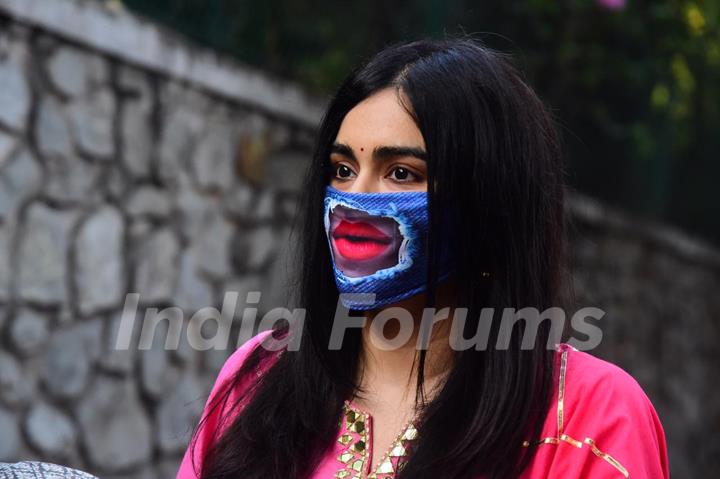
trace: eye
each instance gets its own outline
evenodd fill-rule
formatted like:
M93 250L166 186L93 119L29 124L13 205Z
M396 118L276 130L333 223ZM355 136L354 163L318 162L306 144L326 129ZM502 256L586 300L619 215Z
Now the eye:
M353 172L347 165L343 164L340 164L336 166L335 172L335 176L340 179L346 179L351 178L354 173Z
M418 177L408 169L400 166L393 169L390 174L390 178L395 181L402 182L409 182L418 181Z

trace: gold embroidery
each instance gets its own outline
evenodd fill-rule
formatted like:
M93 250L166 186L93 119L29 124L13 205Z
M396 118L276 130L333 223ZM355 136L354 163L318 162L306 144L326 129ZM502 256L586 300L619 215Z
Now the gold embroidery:
M541 439L537 442L538 446L540 444L559 444L559 439L556 437L547 437L545 438ZM525 447L529 447L531 442L527 441L527 440L523 442L522 446Z
M629 473L618 461L608 454L600 451L595 445L594 441L590 438L586 437L583 442L589 445L592 451L596 456L600 457L605 460L617 469L623 474L625 478L629 478Z
M574 439L568 435L567 434L563 434L560 436L560 440L568 443L577 448L582 448L582 443L579 441Z
M564 410L564 399L565 381L567 362L567 351L563 351L561 355L560 373L559 384L558 400L557 411L557 417L558 437L562 434L563 430Z
M354 409L346 402L344 407L345 423L346 430L357 433L360 437L355 443L353 437L348 434L341 435L338 441L348 448L337 457L346 467L335 474L335 478L344 479L358 478L364 469L368 458L367 447L369 418L367 414ZM582 442L564 433L564 406L565 384L568 356L568 349L561 352L557 413L557 436L543 438L537 441L537 445L547 444L558 445L563 442L579 449L586 445L598 457L606 461L617 470L626 478L630 477L626 468L610 455L601 451L596 445L593 439L586 437ZM417 439L417 430L412 423L408 423L401 433L397 436L388 450L372 472L368 475L368 479L380 479L380 477L389 477L402 470L406 463L403 459L408 455L408 442ZM526 440L522 442L522 447L530 447L530 442Z
M359 478L361 473L366 469L368 458L367 444L370 426L370 418L367 413L353 408L346 401L343 412L346 433L340 435L338 442L346 447L336 459L344 464L344 468L333 475L339 479L348 479ZM410 453L410 443L417 438L417 430L412 422L408 422L392 443L373 471L368 475L368 479L381 479L391 477L405 466L406 458ZM356 436L350 434L350 432L358 434Z
M579 441L564 433L564 406L565 382L567 365L568 351L564 350L561 354L557 411L557 425L558 431L556 437L548 437L538 440L536 445L548 444L559 445L562 441L582 450L584 444L587 444L592 452L598 457L602 458L620 472L625 478L629 478L629 472L618 461L608 454L601 451L597 448L593 439L586 437L583 441ZM522 443L522 447L530 447L530 442L526 440ZM571 349L577 351L576 347Z
M346 466L334 475L337 479L345 479L358 478L365 464L367 457L367 451L366 447L368 434L366 424L368 421L368 415L345 406L344 409L345 431L357 433L358 437L357 441L351 434L346 433L341 435L337 441L347 448L336 458Z
M378 464L375 469L368 477L368 479L377 479L379 474L394 474L396 470L392 459L396 458L398 470L404 466L404 461L400 460L405 457L408 453L406 445L409 441L416 439L417 435L417 428L410 422L405 426L400 434L395 438L390 447Z

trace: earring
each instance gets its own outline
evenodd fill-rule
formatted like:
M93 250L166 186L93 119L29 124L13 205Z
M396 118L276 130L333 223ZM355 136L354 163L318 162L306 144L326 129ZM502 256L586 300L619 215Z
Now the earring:
M486 271L483 271L482 274L482 276L486 278L490 277L490 273Z

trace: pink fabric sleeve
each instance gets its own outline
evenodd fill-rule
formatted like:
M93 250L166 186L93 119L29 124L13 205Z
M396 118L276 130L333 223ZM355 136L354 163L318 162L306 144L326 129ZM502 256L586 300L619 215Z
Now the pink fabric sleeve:
M568 362L564 408L567 415L564 419L557 451L552 460L548 477L584 478L589 479L618 479L624 477L635 479L669 479L669 471L665 435L657 414L651 402L635 379L619 367L583 352L573 351Z
M250 339L239 348L226 360L217 377L204 408L201 418L206 418L203 426L195 437L191 439L190 443L187 448L177 474L177 479L197 479L200 475L203 454L220 435L222 431L219 427L219 421L225 412L218 407L211 410L209 406L217 394L221 391L223 386L240 368L247 357L264 338L270 335L271 331L264 331ZM238 392L232 392L230 398L231 403ZM196 443L193 449L193 442ZM193 468L193 458L195 463Z

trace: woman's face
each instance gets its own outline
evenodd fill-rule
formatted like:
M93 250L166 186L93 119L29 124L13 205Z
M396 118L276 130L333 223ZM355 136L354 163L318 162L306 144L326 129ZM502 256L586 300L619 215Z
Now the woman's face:
M347 114L342 123L332 149L330 184L337 189L354 193L372 193L414 191L427 191L427 173L425 146L422 135L411 117L400 104L394 89L389 88L381 91L361 102ZM345 275L352 277L365 276L398 263L398 253L403 239L395 220L388 217L371 216L364 212L337 205L330 214L331 244L336 263Z

